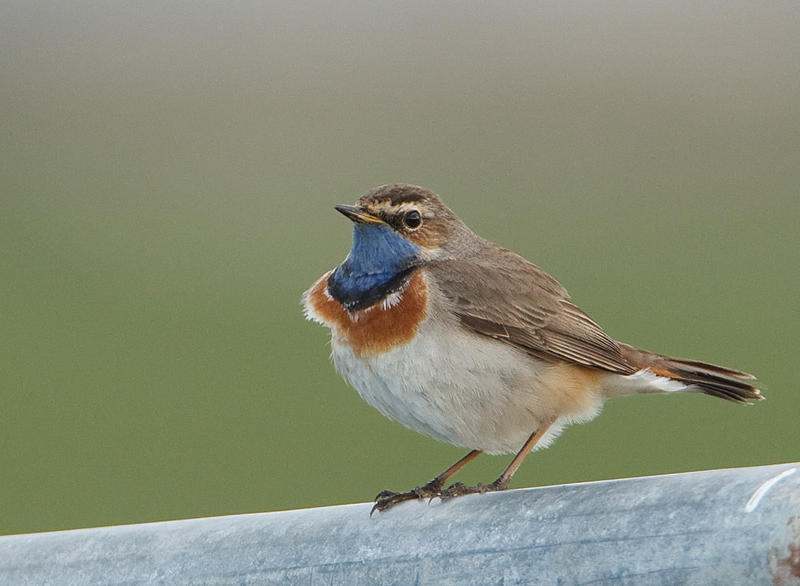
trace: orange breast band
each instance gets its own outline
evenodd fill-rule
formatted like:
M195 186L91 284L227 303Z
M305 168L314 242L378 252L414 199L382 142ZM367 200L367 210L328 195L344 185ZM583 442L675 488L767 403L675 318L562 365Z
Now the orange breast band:
M427 292L423 277L416 273L404 290L393 295L399 295L399 299L390 306L384 302L379 302L369 308L351 313L345 310L341 304L325 293L329 272L314 285L308 293L307 300L313 312L313 317L332 329L352 347L357 356L377 355L387 352L393 348L410 342L415 336L418 326L427 317Z

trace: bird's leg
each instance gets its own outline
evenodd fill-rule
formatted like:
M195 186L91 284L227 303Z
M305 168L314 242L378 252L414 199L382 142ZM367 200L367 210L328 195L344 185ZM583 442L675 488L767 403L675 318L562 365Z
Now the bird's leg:
M373 508L371 514L377 510L382 511L401 502L409 500L428 498L433 498L440 495L443 487L447 481L463 467L482 452L479 450L473 450L442 473L423 486L404 493L398 493L386 490L378 494L375 498L376 503Z
M459 482L452 485L439 493L440 498L446 499L468 494L482 493L505 490L508 486L514 474L520 466L526 457L556 420L557 418L553 417L534 431L521 449L504 472L493 483L486 485L481 483L471 487Z

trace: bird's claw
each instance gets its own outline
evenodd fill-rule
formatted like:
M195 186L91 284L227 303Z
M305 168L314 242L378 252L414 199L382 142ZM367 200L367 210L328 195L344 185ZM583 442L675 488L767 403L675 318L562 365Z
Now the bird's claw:
M442 500L445 500L468 494L483 494L488 492L503 491L507 486L509 482L502 477L490 484L479 483L474 486L468 486L460 482L455 483L444 490L439 495Z
M401 493L385 490L379 493L375 498L375 504L372 509L370 515L376 511L383 511L395 505L409 500L424 499L429 499L429 501L441 494L441 488L433 483L429 483L421 487L417 487L410 491Z
M437 497L445 500L468 494L480 494L505 490L509 483L509 479L502 476L490 484L479 483L474 486L468 486L460 482L455 483L442 491L440 482L432 481L425 485L403 493L384 490L375 497L375 504L372 509L370 515L377 511L383 511L395 505L409 500L426 499L432 500Z

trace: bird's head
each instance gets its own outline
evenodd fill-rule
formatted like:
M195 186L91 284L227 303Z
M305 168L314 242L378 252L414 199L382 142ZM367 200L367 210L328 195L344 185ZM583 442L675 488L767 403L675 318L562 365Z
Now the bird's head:
M437 195L421 187L405 184L391 184L374 189L359 199L356 205L339 205L335 208L354 223L353 246L345 262L336 269L329 282L329 289L335 297L348 300L346 305L353 299L371 299L380 292L391 290L417 267L429 262L453 257L469 248L469 244L477 238L449 208L445 206Z
M406 255L412 251L422 261L438 259L443 253L451 248L454 241L463 240L463 235L473 235L461 221L441 200L436 194L421 187L407 184L391 184L374 189L359 199L356 205L337 205L336 209L354 222L355 236L354 240L379 241L393 251L381 249L387 256Z

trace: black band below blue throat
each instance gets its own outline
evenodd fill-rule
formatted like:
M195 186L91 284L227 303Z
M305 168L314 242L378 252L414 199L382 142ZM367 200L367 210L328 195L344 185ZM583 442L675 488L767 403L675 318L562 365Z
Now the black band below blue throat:
M407 286L412 274L418 267L410 267L397 273L385 274L356 275L350 274L340 266L328 277L327 288L328 293L348 311L352 312L366 309L382 301L392 294L402 290Z

